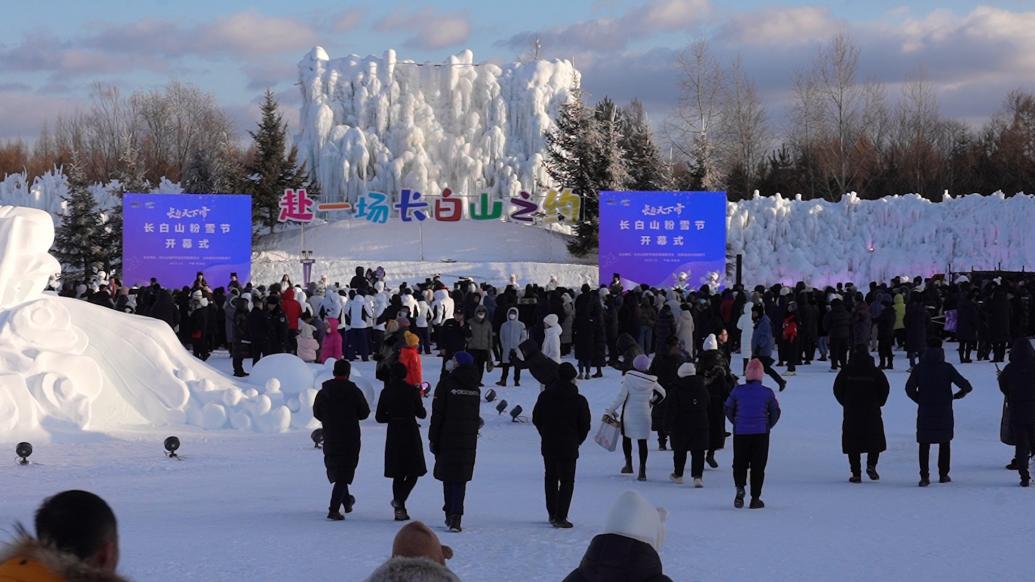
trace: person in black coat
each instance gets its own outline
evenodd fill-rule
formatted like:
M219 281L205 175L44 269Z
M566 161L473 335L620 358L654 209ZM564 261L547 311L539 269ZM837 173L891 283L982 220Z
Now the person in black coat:
M268 347L270 339L270 322L269 315L265 308L265 304L260 301L254 305L252 309L248 314L248 328L251 339L251 354L253 362L253 368L264 355L272 353L268 351Z
M889 396L890 386L884 373L875 365L865 345L857 345L853 350L848 363L836 377L833 388L834 396L843 408L842 439L842 450L849 458L851 472L850 483L861 483L861 453L867 453L867 475L872 481L880 480L876 469L880 453L886 450L886 440L881 410Z
M575 383L578 373L573 365L567 362L560 365L557 382L540 393L533 410L532 421L541 436L541 451L545 466L545 497L550 524L556 528L573 528L568 519L568 514L573 494L577 460L579 456L579 447L585 440L591 428L591 415L588 402L579 392Z
M708 408L708 423L709 439L707 455L705 461L712 468L718 468L718 463L714 457L716 451L724 449L726 437L726 431L724 405L731 391L737 382L737 378L730 370L729 361L719 348L719 344L716 338L710 336L704 339L703 350L698 358L697 371L701 377L710 397Z
M446 525L451 531L460 532L467 482L472 480L476 457L478 433L481 422L479 411L480 407L481 393L478 387L478 372L475 368L473 356L467 352L462 351L455 354L449 367L453 369L439 382L434 394L429 432L429 447L435 458L434 477L442 482L445 503Z
M356 500L349 493L349 486L354 479L361 447L361 435L359 422L369 417L370 408L361 390L350 380L351 366L347 360L337 360L334 366L334 379L324 382L314 401L313 410L314 417L322 423L324 438L323 445L324 461L328 479L333 486L327 519L338 521L345 519L339 510L343 504L345 513L350 513Z
M893 364L894 356L893 349L895 332L894 328L895 324L896 316L891 297L885 296L880 299L883 304L883 308L877 318L877 334L878 354L880 358L879 370L893 370Z
M1011 306L1005 287L999 286L993 292L989 307L989 337L991 344L993 356L993 362L1000 363L1005 361L1006 347L1011 337Z
M618 499L609 512L603 532L593 538L578 567L564 578L562 582L672 582L663 572L663 567L659 554L664 537L667 512L654 506L636 492L626 491Z
M239 297L233 299L234 309L232 322L233 328L233 341L230 347L235 378L248 376L243 367L243 362L245 358L250 356L252 343L249 326L249 304L246 299Z
M670 387L675 387L679 380L678 371L680 367L687 359L680 348L678 338L673 334L667 338L663 348L659 347L659 352L652 360L648 373L656 377L658 382L667 392ZM666 450L669 434L666 414L667 404L665 400L661 400L651 408L651 430L656 432L658 436L659 450ZM628 361L628 370L634 370L632 363L635 356Z
M574 342L575 346L575 356L578 363L579 379L587 379L591 377L591 367L595 365L597 369L596 377L603 377L602 368L605 359L606 345L602 308L598 292L591 290L587 284L582 287L582 294L575 300Z
M818 336L818 312L815 306L811 295L807 293L803 292L798 295L799 339L802 355L803 365L810 365L815 355Z
M951 459L950 444L954 434L953 400L964 398L972 389L971 384L950 364L946 362L940 340L934 337L929 343L929 347L920 361L913 369L906 383L905 390L908 397L918 404L917 423L917 441L919 445L920 487L929 486L929 457L931 444L939 444L938 465L941 483L952 482L949 476ZM958 386L959 391L953 394L952 385Z
M270 295L267 299L267 304L269 308L269 335L266 347L264 350L265 355L284 353L288 352L289 328L287 318L281 306L279 296Z
M665 414L665 424L670 434L673 453L674 471L670 478L678 484L682 484L688 451L691 456L691 474L695 488L703 487L703 472L706 454L709 447L709 412L710 396L702 377L696 374L696 369L692 363L687 362L680 365L677 372L678 377L671 389L665 386L667 392Z
M423 442L416 419L424 419L427 415L419 389L405 382L407 367L398 361L393 363L389 371L389 380L379 397L375 418L378 423L387 424L385 447L385 463L384 476L393 480L392 486L393 496L392 505L396 521L405 521L409 519L405 504L419 478L427 473Z
M927 334L930 323L930 317L921 294L914 292L910 298L904 318L906 336L905 345L911 369L916 366L916 361L925 348L927 341Z
M210 354L208 347L208 342L207 338L209 330L209 307L207 298L200 298L195 304L189 318L190 333L193 355L203 361L207 360Z
M831 370L836 370L846 363L850 336L851 316L845 306L843 300L835 298L830 305L830 310L824 317L824 327L827 331L828 336L831 365Z
M957 303L957 320L956 333L959 344L960 363L972 363L971 357L977 343L978 311L977 306L972 299L968 290L964 289L960 293Z
M616 349L619 355L618 363L616 362L615 368L622 372L623 376L627 372L633 369L632 363L636 356L644 353L644 352L638 341L631 334L623 333L618 336L616 344Z
M655 353L664 353L668 348L666 342L667 338L676 336L676 328L675 317L671 310L670 305L666 303L659 312L655 322L653 333L653 338L655 349Z
M463 314L461 310L454 311L454 317L443 322L438 329L437 336L437 346L439 350L442 361L441 377L444 378L447 372L446 368L449 361L451 361L456 353L464 351L467 341L463 318Z
M533 339L529 339L519 344L518 349L516 354L521 362L521 366L528 369L532 376L543 386L549 386L557 382L559 365L553 360L543 354L538 343Z
M1022 487L1028 487L1030 483L1029 458L1035 447L1035 350L1028 339L1021 338L1015 341L1010 354L1010 361L998 376L999 386L1005 397L1009 412L1009 428L1015 443L1015 454L1014 463L1019 473Z

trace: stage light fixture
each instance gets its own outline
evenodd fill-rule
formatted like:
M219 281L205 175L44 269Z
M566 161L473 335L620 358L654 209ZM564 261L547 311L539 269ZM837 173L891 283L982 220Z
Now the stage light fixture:
M322 428L318 428L313 430L311 434L311 438L314 443L314 448L320 449L324 441L324 432Z
M510 412L512 418L512 422L520 422L519 417L523 410L520 405L516 405Z
M502 400L497 404L496 409L499 415L500 415L506 410L507 406L508 405L506 399Z
M180 447L180 440L175 436L168 436L164 441L164 447L167 454L169 458L179 458L176 452Z
M493 389L489 389L485 394L485 398L486 402L490 403L494 401L496 398L497 394L495 390Z
M32 454L33 450L32 445L27 442L21 442L16 445L16 453L19 458L19 465L26 465L29 463L28 458Z

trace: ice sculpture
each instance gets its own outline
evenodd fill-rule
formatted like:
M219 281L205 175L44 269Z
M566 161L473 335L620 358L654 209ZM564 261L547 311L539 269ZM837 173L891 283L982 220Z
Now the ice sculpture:
M57 297L43 292L50 277L59 270L59 264L48 252L55 236L52 218L42 210L0 205L0 440L43 438L57 431L104 430L144 425L155 426L187 423L208 429L229 428L276 432L312 424L311 412L313 386L294 386L288 395L280 391L279 382L271 381L259 386L234 381L189 355L166 323L150 318L126 314L82 301Z
M298 139L301 157L318 178L325 199L354 201L365 191L395 193L404 187L435 195L447 187L456 192L516 195L522 190L539 193L551 185L542 167L544 147L543 134L579 79L579 73L568 60L540 61L504 64L476 63L470 49L437 64L400 60L391 49L381 57L352 55L332 60L323 48L315 47L299 62L299 79L303 98Z

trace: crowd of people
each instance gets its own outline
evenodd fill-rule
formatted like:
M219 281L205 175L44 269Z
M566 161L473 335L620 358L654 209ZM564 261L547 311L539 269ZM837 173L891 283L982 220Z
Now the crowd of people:
M325 465L333 489L327 519L344 520L356 501L349 493L361 450L360 422L371 414L387 427L384 476L392 480L394 518L409 521L406 503L419 478L427 474L424 440L417 422L429 415L423 399L432 395L427 445L434 458L433 477L442 482L445 524L450 531L461 532L465 493L475 468L483 388L498 367L497 386L520 385L524 370L541 389L531 418L542 439L546 512L553 528L568 528L579 449L590 433L592 418L577 383L602 378L605 365L623 373L619 391L604 416L620 428L624 463L619 472L647 480L648 440L656 434L659 449L673 451L672 482L682 484L688 459L693 487L703 487L704 466L719 467L716 455L733 436L734 506L760 509L771 433L781 416L777 396L800 367L829 361L835 398L843 408L842 450L847 456L852 484L863 481L862 455L866 456L865 476L876 482L878 458L887 447L881 410L890 395L887 373L894 370L896 346L909 358L906 395L918 404L916 435L921 488L930 486L930 448L938 444L938 482L950 483L953 402L969 394L972 386L944 356L943 341L957 341L961 365L980 359L1005 364L998 381L1005 398L1001 440L1016 447L1009 468L1017 471L1023 487L1030 485L1029 461L1035 440L1035 355L1029 339L1035 326L1029 286L997 278L971 283L965 276L953 281L902 278L857 290L851 283L815 289L805 285L685 289L625 288L617 273L611 284L568 289L551 279L545 286L508 284L503 290L462 278L449 286L439 278L388 287L383 269L358 269L346 286L323 279L303 287L287 278L266 287L233 280L213 291L200 272L193 285L172 293L153 281L146 287L127 289L113 281L70 292L97 304L162 319L203 359L220 346L231 352L235 375L244 376L243 360L290 352L307 361L334 360L334 378L321 387L313 413L323 424ZM385 384L374 412L350 377L352 361L376 360L376 378ZM425 379L422 359L433 354L442 359L441 376ZM583 565L571 580L592 579L593 563ZM605 559L611 540L587 552ZM635 440L639 467L632 466Z

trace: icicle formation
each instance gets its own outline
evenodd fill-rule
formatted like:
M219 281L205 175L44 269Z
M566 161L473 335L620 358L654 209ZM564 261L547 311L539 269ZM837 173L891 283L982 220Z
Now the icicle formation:
M435 195L447 186L457 192L516 195L522 190L539 191L551 184L542 168L543 136L561 104L567 101L579 74L570 62L558 60L503 65L476 64L470 49L457 54L442 64L422 64L398 59L391 49L382 58L350 56L331 60L322 47L315 47L298 63L303 102L300 118L301 131L296 140L302 157L321 184L324 199L354 201L365 191L395 193L404 187Z

